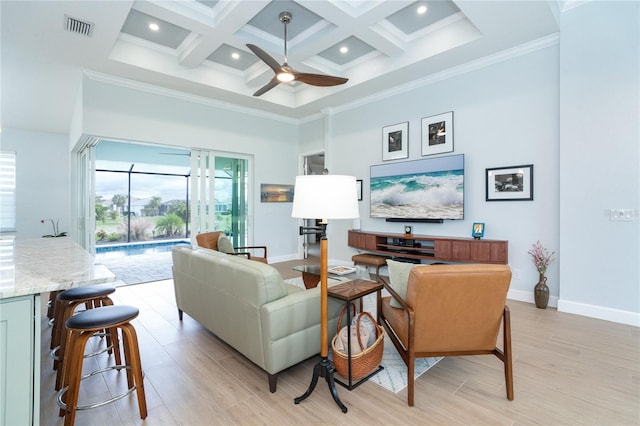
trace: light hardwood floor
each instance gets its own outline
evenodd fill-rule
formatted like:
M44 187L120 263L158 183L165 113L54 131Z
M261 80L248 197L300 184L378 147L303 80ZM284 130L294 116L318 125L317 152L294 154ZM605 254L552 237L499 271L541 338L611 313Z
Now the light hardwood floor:
M266 374L186 315L179 322L173 291L173 282L169 280L118 288L113 298L115 303L135 305L140 309L140 315L134 322L138 335L144 372L148 417L144 422L139 418L135 395L96 409L79 412L76 419L77 425L106 425L135 424L162 425L301 425L314 424L353 425L450 424L501 425L525 424L564 425L640 425L640 330L634 327L558 312L554 309L541 310L530 304L510 300L514 355L515 401L507 401L505 394L502 365L494 356L454 357L446 358L416 380L414 408L406 405L406 389L395 395L370 381L350 392L338 386L339 396L350 411L344 415L331 399L325 381L320 382L311 396L297 406L292 401L307 389L316 357L280 373L276 394L269 393ZM50 329L43 319L42 330L41 401L41 425L62 425L55 402L54 375L48 355ZM124 374L111 373L107 377L97 376L83 382L81 397L85 402L98 400L111 393L119 393L126 384ZM285 279L297 275L291 268L295 261L276 264Z

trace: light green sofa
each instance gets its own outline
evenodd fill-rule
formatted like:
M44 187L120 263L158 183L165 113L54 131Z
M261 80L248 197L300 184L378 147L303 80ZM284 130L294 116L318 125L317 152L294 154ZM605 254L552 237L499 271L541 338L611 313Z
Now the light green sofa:
M284 283L278 271L269 265L207 249L181 246L172 250L175 295L180 319L186 313L261 368L267 372L270 391L275 393L278 372L320 353L320 300L319 287L308 290ZM334 333L342 302L329 298L329 333Z

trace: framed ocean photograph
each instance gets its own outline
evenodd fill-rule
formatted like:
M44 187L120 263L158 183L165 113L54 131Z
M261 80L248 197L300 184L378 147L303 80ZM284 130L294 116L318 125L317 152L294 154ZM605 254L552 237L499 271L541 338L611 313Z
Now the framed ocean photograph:
M278 184L261 184L261 202L292 202L294 193L294 185Z

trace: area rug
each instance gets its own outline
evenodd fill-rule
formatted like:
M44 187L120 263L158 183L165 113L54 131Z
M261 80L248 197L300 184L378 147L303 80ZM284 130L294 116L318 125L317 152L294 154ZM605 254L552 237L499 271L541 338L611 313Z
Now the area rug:
M407 368L390 339L385 335L383 355L381 365L385 368L368 380L392 392L397 393L407 387ZM415 380L440 361L443 357L435 357L433 358L420 358L415 360L414 375ZM369 295L364 298L364 310L374 314L375 312L375 295ZM285 280L286 283L295 285L304 288L301 277Z
M379 385L392 392L397 393L403 390L407 385L407 368L390 339L385 335L383 355L381 365L385 368L369 379L369 380ZM416 379L440 361L443 357L437 357L433 358L420 358L415 360L414 366L414 378Z

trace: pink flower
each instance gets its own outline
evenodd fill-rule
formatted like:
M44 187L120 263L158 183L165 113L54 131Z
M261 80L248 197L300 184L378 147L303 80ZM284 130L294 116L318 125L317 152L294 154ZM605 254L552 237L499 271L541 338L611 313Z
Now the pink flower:
M528 252L533 258L533 261L537 269L540 274L544 274L548 266L553 259L552 258L555 252L549 253L547 249L543 247L539 240L537 241Z

